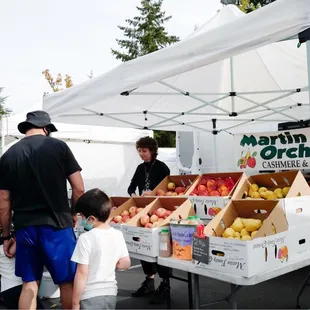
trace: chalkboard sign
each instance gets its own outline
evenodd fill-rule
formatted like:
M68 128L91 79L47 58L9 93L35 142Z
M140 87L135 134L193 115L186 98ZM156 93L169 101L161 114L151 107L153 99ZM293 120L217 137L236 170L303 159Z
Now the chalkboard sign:
M194 259L199 262L201 262L207 264L209 263L209 238L202 239L200 238L194 237L193 244L193 259Z

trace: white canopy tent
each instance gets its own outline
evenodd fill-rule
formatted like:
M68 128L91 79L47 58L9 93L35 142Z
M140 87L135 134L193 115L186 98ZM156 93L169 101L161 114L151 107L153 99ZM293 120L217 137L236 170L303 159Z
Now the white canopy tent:
M310 27L310 0L279 0L247 15L242 14L233 6L227 6L209 22L185 40L167 48L123 64L98 77L64 91L44 97L44 107L56 121L80 124L91 124L107 126L187 131L201 131L212 132L215 125L217 131L231 133L243 131L248 125L272 123L303 120L310 117L310 111L308 90L307 51L304 45L297 49L297 40L285 40L294 36ZM310 64L310 47L308 52Z
M101 188L110 195L118 195L127 196L127 189L137 166L141 161L135 149L135 143L141 136L153 136L152 131L123 128L112 128L93 126L74 125L70 124L54 123L59 132L51 134L56 138L59 138L68 144L82 168L82 173L86 189L97 187ZM42 110L42 102L30 108L24 113L17 114L7 118L3 118L3 126L1 144L1 148L4 152L21 138L24 136L17 129L18 123L25 120L27 111ZM166 162L173 173L176 173L175 149L160 149L158 157Z

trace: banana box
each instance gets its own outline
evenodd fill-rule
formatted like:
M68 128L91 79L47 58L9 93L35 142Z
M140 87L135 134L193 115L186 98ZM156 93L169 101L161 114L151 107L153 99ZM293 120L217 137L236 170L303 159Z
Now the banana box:
M205 227L204 234L209 240L209 263L206 264L196 261L196 265L199 267L210 269L245 277L250 277L268 270L279 267L286 263L289 258L289 247L290 241L288 231L288 223L284 212L280 205L279 201L239 200L233 200Z

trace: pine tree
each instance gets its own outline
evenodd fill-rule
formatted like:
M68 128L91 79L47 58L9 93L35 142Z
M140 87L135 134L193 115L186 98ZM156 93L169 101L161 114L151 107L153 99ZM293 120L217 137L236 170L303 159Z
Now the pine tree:
M166 16L165 12L162 9L162 4L163 0L141 0L141 6L136 8L140 14L132 19L126 19L127 26L117 26L123 32L124 38L116 40L120 48L120 50L111 49L112 54L118 59L124 62L129 61L136 58L156 51L179 41L177 36L168 35L164 26L173 16ZM154 131L154 135L158 142L160 147L175 147L175 132L161 131Z
M165 30L164 24L170 20L172 16L166 17L166 13L161 10L163 0L141 0L141 7L136 7L140 14L132 19L127 19L126 22L129 26L117 26L123 33L125 38L116 40L121 49L120 51L113 49L111 51L114 56L124 62L128 61L153 52L179 41L179 38L175 36L170 36Z
M0 87L0 119L4 116L11 112L9 109L5 108L5 102L7 98L8 97L2 97L1 94L3 90L3 87Z

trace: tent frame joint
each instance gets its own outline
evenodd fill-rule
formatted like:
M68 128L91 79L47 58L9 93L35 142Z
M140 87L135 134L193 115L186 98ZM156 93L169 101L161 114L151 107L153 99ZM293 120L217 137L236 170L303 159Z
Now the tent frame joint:
M230 91L232 92L229 92L229 96L232 97L236 97L237 95L238 94L234 91Z
M238 115L238 113L236 112L232 112L228 115L231 117L237 117Z

